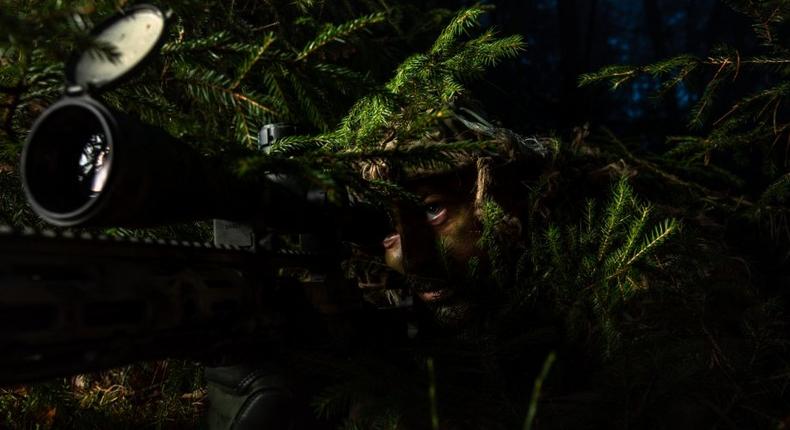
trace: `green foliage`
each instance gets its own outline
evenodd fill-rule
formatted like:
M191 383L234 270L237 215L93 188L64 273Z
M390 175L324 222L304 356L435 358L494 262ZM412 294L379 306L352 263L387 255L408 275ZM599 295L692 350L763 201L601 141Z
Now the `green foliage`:
M506 288L513 285L515 276L512 272L512 266L514 259L513 251L506 246L507 243L512 242L512 238L507 230L504 226L508 218L502 207L492 200L486 200L483 205L481 217L482 231L478 246L486 251L486 254L491 263L491 275L500 288ZM477 260L473 260L471 264L477 264Z
M603 209L597 210L595 200L588 200L581 222L562 225L550 224L544 229L535 228L531 233L531 242L520 251L513 248L511 235L502 235L501 223L507 218L501 207L491 200L484 205L483 230L480 243L491 260L492 274L498 285L505 288L514 296L509 302L529 301L541 296L543 303L555 307L556 315L563 315L570 334L578 341L597 344L603 358L611 357L619 347L621 334L620 323L623 311L639 294L649 288L646 277L641 269L679 228L679 222L674 219L654 220L651 206L638 200L625 177L612 188L610 198ZM530 274L517 276L514 270ZM518 268L513 266L513 261L519 261Z
M726 0L727 4L734 9L750 17L753 21L753 28L756 34L764 45L769 48L781 51L781 47L776 45L777 31L784 22L790 11L790 3L783 0L758 1L744 0Z
M258 129L267 122L298 123L304 131L329 131L339 122L340 128L322 135L303 138L297 161L294 151L277 153L267 161L256 155L240 162L241 174L261 174L261 169L298 165L317 184L328 187L337 182L350 181L352 189L370 189L370 185L354 178L360 165L385 158L409 160L418 168L433 168L440 164L449 165L478 143L458 144L383 154L382 150L388 142L412 142L420 139L462 92L462 81L480 74L484 68L514 55L524 46L519 37L496 38L491 29L476 37L466 36L477 26L484 8L476 7L460 13L441 34L428 53L414 55L400 66L389 83L377 82L368 65L388 58L391 47L400 47L407 32L399 23L405 13L424 13L407 7L360 5L354 11L323 7L320 2L234 6L239 9L223 13L218 3L197 7L186 0L167 4L176 12L160 57L129 83L102 96L109 105L163 127L174 136L199 144L202 151L209 153L241 147L256 149ZM35 115L60 95L62 54L83 48L90 42L86 31L119 8L115 3L62 3L31 12L24 2L11 2L3 12L3 20L16 23L3 28L2 54L6 60L0 63L0 95L10 100L0 108L4 121L0 126L2 145L14 145L3 165L15 166L22 137ZM339 159L330 156L339 149L349 154L371 148L374 153ZM342 114L353 101L366 93L344 118ZM43 23L58 23L43 31Z
M451 115L450 107L463 95L463 82L478 76L486 68L504 59L513 57L525 46L518 35L498 39L490 28L477 37L466 35L474 28L479 27L479 18L486 8L474 7L457 13L427 53L412 55L401 64L387 83L372 90L353 105L336 130L316 136L292 136L277 143L270 154L253 156L240 161L241 174L256 175L262 172L294 168L313 180L314 184L327 188L345 187L369 200L385 203L397 195L409 199L393 186L377 178L365 179L358 174L367 167L386 165L393 170L436 171L458 165L461 159L471 154L494 149L490 141L439 141L435 137L426 143L439 122ZM327 30L331 34L343 30L333 27ZM314 43L320 45L323 38L319 36ZM356 24L350 24L343 29L355 28Z
M299 52L296 57L296 61L301 61L319 51L327 45L335 41L342 42L344 38L349 36L356 32L373 24L384 22L386 16L382 13L377 13L366 16L357 18L340 25L326 25L324 29Z
M600 338L604 355L610 357L617 347L621 337L616 323L622 316L623 307L640 291L646 289L645 280L636 266L653 256L661 244L677 230L678 222L670 218L649 226L651 208L636 199L626 181L622 179L614 188L609 202L601 213L596 213L593 201L589 202L585 221L582 226L566 226L564 233L552 225L539 245L548 252L539 252L538 256L548 254L549 259L538 266L543 269L542 277L554 286L552 294L556 296L562 309L559 313L573 316L568 322L571 332L584 337L590 311L598 323L595 334Z
M615 89L645 73L664 81L663 92L708 75L702 98L690 116L696 131L668 139L669 149L659 157L644 157L629 144L608 133L591 144L578 135L570 146L554 141L556 171L547 171L522 191L530 206L518 220L495 200L486 200L479 209L481 256L469 260L467 277L485 287L486 327L478 332L461 330L460 338L382 356L313 360L305 368L335 378L313 402L319 417L347 417L350 408L359 414L345 421L344 428L388 428L437 426L457 416L469 418L462 425L488 427L511 423L529 428L540 416L539 396L544 384L550 393L555 384L547 374L554 357L530 342L544 332L530 318L547 314L559 319L574 343L587 345L595 357L624 372L617 362L639 342L650 342L683 312L659 314L660 323L636 319L630 312L663 295L683 298L669 303L704 314L709 274L722 265L699 263L717 242L667 241L680 235L680 215L693 222L722 210L771 220L773 235L788 234L787 204L790 180L778 149L790 133L790 120L784 119L790 60L774 35L785 14L785 2L732 2L755 17L767 54L744 59L732 48L722 48L705 59L684 55L644 67L613 66L580 78L583 85L606 81ZM369 1L351 2L357 7L327 7L319 0L230 3L183 0L168 3L177 13L160 58L127 84L102 96L107 103L157 125L208 154L255 149L260 125L279 121L300 123L308 134L281 138L267 154L246 155L235 164L241 176L291 172L328 191L330 200L349 190L354 196L386 207L392 200L420 202L391 179L404 171L444 171L478 156L499 154L495 139L446 139L436 129L453 115L466 96L465 84L501 61L516 56L525 46L519 36L499 37L493 29L480 30L480 18L487 8L479 5L456 13L424 53L399 52L408 55L390 76L374 72L371 64L393 64L394 46L409 42L417 30L402 28L416 9ZM33 224L13 183L22 138L32 119L60 94L62 56L74 49L90 49L112 56L107 46L92 46L87 30L122 5L115 2L55 2L31 9L26 1L10 1L0 13L0 223ZM36 420L61 427L164 426L174 421L192 426L202 398L200 374L191 364L171 361L166 365L138 365L84 378L4 390L0 395L0 416L7 427ZM748 94L714 121L716 94L748 70L777 77L774 85ZM766 310L758 309L753 317L742 319L758 352L785 348ZM691 194L690 201L672 207L640 201L631 187L645 188L645 184ZM594 176L621 177L606 197L593 197L580 209L574 187ZM740 174L747 152L756 148L766 169L758 187ZM114 236L206 234L205 229L176 228L165 231L110 230ZM728 359L697 319L682 329L716 345L710 362L726 363ZM421 25L436 29L448 12L418 10ZM550 213L541 200L553 191L567 199ZM500 374L497 360L519 360L519 372ZM777 373L771 380L745 386L752 394L787 377ZM510 398L503 392L514 377L520 393ZM449 272L447 244L439 240L439 254ZM533 355L540 356L534 374L524 371ZM395 175L364 175L377 167ZM748 366L757 366L764 355L755 353ZM681 355L700 358L709 350ZM381 271L380 260L369 264Z
M776 426L787 407L785 390L787 361L776 357L787 355L786 316L769 310L774 294L785 296L786 266L790 255L790 234L787 142L790 137L788 106L790 91L790 59L786 36L790 1L738 1L726 2L749 17L761 46L756 54L747 56L734 46L719 46L703 57L683 55L643 66L613 65L579 78L581 85L608 84L613 91L645 75L661 83L660 92L667 93L682 87L701 96L689 112L688 133L668 137L660 151L645 151L643 139L620 138L605 130L588 138L584 130L565 160L589 172L629 175L633 186L650 197L653 205L635 204L628 219L619 223L620 237L610 242L601 234L593 242L601 247L595 257L583 260L582 272L620 274L622 281L614 282L616 295L592 294L593 307L567 308L569 313L591 311L598 319L602 334L626 351L626 340L639 346L632 354L609 355L616 369L610 376L628 374L622 367L651 353L656 363L671 363L674 356L681 361L664 367L667 381L695 381L687 384L734 426ZM536 238L552 250L551 242L592 231L583 225L579 230L560 227L551 234ZM619 198L614 198L602 215L592 215L602 234L609 230ZM644 331L658 328L685 338L685 346L660 341ZM670 222L640 225L655 216L650 214L666 214L683 219L683 232ZM702 356L708 357L708 364L688 358L693 350L701 351L694 338L712 346ZM664 244L665 253L650 255L650 243L660 243L667 233L674 233L676 239ZM607 334L611 322L617 323L618 314L605 312L610 304L620 309L620 329ZM634 269L618 270L618 264L649 255ZM734 390L741 394L728 395L732 402L723 408L719 394ZM606 276L588 284L592 292ZM648 246L644 255L639 252L639 246ZM736 407L750 413L735 413ZM591 204L589 214L597 213ZM590 330L582 325L577 330Z
M312 1L282 6L278 4L236 6L230 13L220 12L224 7L218 2L197 7L192 1L168 2L175 14L161 57L130 83L104 96L105 100L118 109L136 114L144 120L164 126L171 134L209 143L240 144L253 147L257 139L257 130L263 123L283 121L297 123L309 129L328 129L334 125L353 99L363 94L373 83L369 70L356 68L353 49L376 31L382 34L378 55L387 55L388 47L400 44L399 36L385 31L388 17L383 10L357 17L341 8L324 8ZM19 142L34 116L60 95L62 84L62 63L68 53L86 49L93 43L86 32L95 24L120 8L115 2L43 2L34 8L22 0L5 3L0 18L0 95L4 99L0 111L3 143Z
M421 138L428 124L432 124L448 112L442 111L456 100L463 91L463 81L479 75L483 70L503 59L513 57L525 46L518 36L496 38L493 30L487 30L481 35L466 41L462 38L467 30L479 26L479 17L485 10L480 7L474 7L459 13L441 34L428 53L413 55L400 65L392 78L382 90L357 102L343 122L339 134L343 141L352 148L383 147L386 143L393 142L395 146L407 144Z
M673 186L693 191L699 201L765 227L769 235L778 245L790 239L790 226L788 219L786 176L790 168L786 142L790 139L790 98L790 51L785 38L780 37L790 24L787 20L790 2L778 0L765 2L743 1L729 1L730 6L752 18L754 31L762 44L762 53L744 57L736 47L718 46L706 57L682 55L645 66L610 66L580 77L581 86L607 82L613 90L640 76L649 75L662 82L662 93L673 91L681 84L693 89L701 87L701 96L689 113L690 135L667 137L666 152L644 159L616 141L616 150ZM740 82L753 78L764 84L745 86ZM716 102L724 98L735 100L727 104Z

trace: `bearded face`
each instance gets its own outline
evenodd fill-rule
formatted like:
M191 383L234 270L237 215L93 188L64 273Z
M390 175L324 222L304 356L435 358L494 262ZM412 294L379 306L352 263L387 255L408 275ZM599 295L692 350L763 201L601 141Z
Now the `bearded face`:
M475 215L475 171L460 171L406 181L405 188L419 198L419 204L409 203L396 204L393 209L396 229L383 240L385 260L388 266L404 275L415 296L435 312L438 319L448 323L468 309L468 291L470 287L470 265L474 258L478 263L484 258L478 244L481 232L480 224Z
M440 124L434 140L416 142L417 145L430 146L444 143L478 140L498 149L481 154L460 156L455 167L451 172L426 172L413 167L411 171L400 170L386 163L372 163L361 173L368 179L382 179L395 180L407 190L418 197L418 203L408 202L394 203L392 210L394 229L382 242L387 266L402 274L415 297L441 314L453 309L467 308L486 299L492 292L486 288L491 280L488 257L479 244L482 233L481 221L487 202L494 202L504 210L505 216L497 225L498 237L511 238L515 245L522 237L520 217L526 208L524 181L539 173L548 153L546 144L534 138L525 138L509 130L495 127L465 109L460 109L460 113ZM468 114L475 119L464 118Z

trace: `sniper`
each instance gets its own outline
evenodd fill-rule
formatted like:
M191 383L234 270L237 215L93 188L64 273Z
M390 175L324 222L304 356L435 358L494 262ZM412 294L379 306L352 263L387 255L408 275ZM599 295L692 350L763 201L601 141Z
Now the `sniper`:
M97 241L69 230L40 234L0 228L0 306L11 330L0 331L0 377L8 383L111 367L146 358L185 357L201 361L208 387L206 420L211 428L610 428L777 427L787 412L786 330L780 304L758 289L749 261L731 256L732 243L719 233L741 221L733 215L741 207L777 208L766 195L760 206L699 181L701 161L707 174L722 173L721 154L697 154L692 143L673 154L695 154L683 163L641 156L641 150L603 130L606 140L584 127L551 138L512 121L501 123L482 113L493 106L475 102L467 84L495 63L521 55L523 40L479 28L486 7L472 7L454 16L428 49L410 56L373 91L361 95L335 129L325 124L319 135L279 137L259 152L247 126L265 116L245 103L255 99L250 72L287 71L292 74L264 79L269 84L299 76L310 59L335 60L334 55L312 55L348 33L382 20L373 14L345 26L329 25L299 53L287 44L268 52L285 38L265 36L263 46L225 45L228 35L183 45L190 31L170 32L170 13L140 4L94 28L93 38L119 48L120 56L80 52L68 66L60 100L41 113L26 142L19 173L33 211L57 227L101 229ZM162 118L144 107L113 92L118 83L139 73L144 63L162 66L145 77L165 81L153 104L199 97L225 104L185 129L175 119L149 126L136 117ZM215 243L173 242L128 228L213 218L227 220L214 223ZM222 70L182 69L184 57L219 43L226 50L257 53L227 80ZM614 68L585 80L614 79L615 87L641 71ZM248 144L220 150L189 141L212 140L212 134ZM681 66L690 74L694 58L684 57L652 70ZM170 36L162 64L147 61ZM321 62L315 69L356 76ZM278 67L253 68L261 57ZM282 98L304 102L305 91ZM720 63L722 74L741 58ZM315 22L301 18L297 29ZM105 234L132 238L110 241ZM140 38L118 37L140 31ZM244 25L243 31L269 28Z

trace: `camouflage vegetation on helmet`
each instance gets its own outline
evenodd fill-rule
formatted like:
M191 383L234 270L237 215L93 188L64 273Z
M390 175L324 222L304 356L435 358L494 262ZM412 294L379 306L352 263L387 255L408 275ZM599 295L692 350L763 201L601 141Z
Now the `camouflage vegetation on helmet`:
M471 110L460 106L462 101L468 98L464 83L482 76L483 72L503 60L517 56L526 46L519 35L498 37L493 28L482 29L479 20L489 7L479 5L459 12L441 33L429 51L408 57L396 70L389 82L357 101L336 130L316 136L292 136L279 140L267 156L252 156L241 163L241 173L258 174L262 171L293 169L330 189L341 183L366 199L389 201L393 193L400 193L396 184L401 180L455 170L487 160L484 164L541 159L548 155L549 141L527 138L493 125Z
M547 159L550 153L549 146L553 140L524 137L506 128L495 126L469 108L452 106L435 119L435 124L420 138L405 142L399 142L395 139L382 143L383 149L394 151L407 151L414 148L433 150L440 152L445 148L470 144L467 151L452 152L447 164L434 166L404 166L404 170L400 176L409 179L414 179L443 173L475 165L483 158L497 164L519 163L532 164L541 162ZM393 175L385 173L384 163L367 165L363 172L364 177L381 179Z
M365 164L362 169L363 178L370 180L412 180L472 169L476 177L473 190L475 213L478 219L482 219L485 202L493 199L491 190L495 182L495 169L505 165L517 165L525 175L537 176L534 171L541 169L550 157L554 140L549 138L525 137L506 128L495 126L469 108L454 106L443 112L442 116L435 119L435 125L419 139L405 142L391 140L383 144L385 150L394 151L407 151L417 149L441 153L444 148L469 145L467 150L449 153L446 162L433 165L394 165L385 159L373 161ZM507 229L509 234L521 234L521 225L514 217L508 216L508 222L499 223L502 228L506 225L513 227Z

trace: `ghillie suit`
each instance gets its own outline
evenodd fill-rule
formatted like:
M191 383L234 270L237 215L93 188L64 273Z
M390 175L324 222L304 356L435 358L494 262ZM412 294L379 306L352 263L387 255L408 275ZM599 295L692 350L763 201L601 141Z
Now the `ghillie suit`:
M776 303L764 299L748 287L750 275L745 265L736 265L703 230L681 231L679 222L671 218L661 220L662 210L639 199L622 173L613 168L606 173L613 185L608 194L589 190L601 171L579 170L579 156L563 145L549 156L552 139L527 139L493 126L468 110L455 107L451 117L439 120L423 140L401 144L428 147L475 141L481 148L454 156L452 164L437 169L407 168L381 163L364 166L364 173L368 179L396 178L401 184L467 170L473 179L468 184L480 233L473 236L484 257L469 260L465 275L474 289L467 298L471 305L458 310L465 323L431 328L427 320L408 354L386 354L359 368L350 398L357 407L355 424L395 429L376 417L386 417L391 426L423 428L432 414L442 428L512 428L527 421L536 428L711 428L725 424L740 427L766 427L777 423L789 404L782 390L786 339ZM389 376L369 385L359 382L373 380L377 371ZM387 365L394 356L401 360L401 365ZM543 388L532 390L537 379ZM546 376L541 371L553 362Z
M432 324L436 306L417 301L419 333L406 344L390 339L384 329L376 345L362 346L346 355L319 358L307 352L289 357L289 363L326 385L313 403L321 418L346 420L346 428L543 428L705 428L725 424L734 427L773 426L788 404L783 396L786 338L770 305L748 288L748 273L727 259L726 250L702 231L681 231L670 210L641 201L631 187L641 178L621 162L599 158L582 136L569 146L552 139L528 139L497 127L459 105L464 92L462 80L475 77L497 60L515 55L523 46L518 38L497 39L492 31L465 39L483 10L476 8L460 12L427 53L410 56L383 88L358 101L336 131L318 136L286 138L276 144L268 156L247 160L244 166L248 174L286 165L298 170L330 188L340 183L360 196L388 207L394 201L416 210L421 204L409 190L410 182L459 173L476 224L470 239L477 251L460 266L447 264L444 243L432 243L436 265L468 291L455 324Z
M356 408L354 424L384 428L423 428L432 416L441 428L512 428L527 422L536 428L710 428L718 426L764 427L776 424L789 405L783 393L786 342L777 305L751 290L747 266L732 265L726 251L704 231L689 228L683 232L670 212L639 199L631 185L634 173L615 164L597 170L588 167L590 148L583 135L572 145L559 144L556 139L530 139L494 126L471 111L454 104L438 110L427 132L417 138L381 140L384 152L434 151L466 145L463 151L452 151L436 165L411 165L383 158L362 164L361 170L368 181L389 180L406 185L438 176L467 173L473 179L467 184L479 228L473 237L483 257L470 259L464 274L472 288L468 305L457 310L466 323L434 328L426 320L409 353L385 353L354 371L342 391ZM389 376L364 384L383 372ZM389 365L394 356L401 365ZM533 389L537 379L542 389ZM324 404L332 404L329 393Z
M396 139L380 143L383 150L408 150L409 146L441 151L442 145L460 142L477 142L478 148L472 146L469 151L455 154L449 164L437 167L408 166L400 168L384 161L369 163L363 166L361 173L366 180L396 180L414 179L462 170L471 167L475 168L475 197L474 201L476 214L481 220L485 201L492 198L493 169L516 165L522 170L538 169L550 159L551 151L550 146L557 142L553 138L545 138L525 137L505 128L495 126L470 109L451 105L442 115L421 140L399 143Z
M367 181L389 181L403 185L416 183L431 184L437 178L454 178L458 188L451 191L467 203L473 218L470 224L465 240L477 242L480 238L478 233L484 222L487 205L494 201L504 203L510 210L500 213L501 217L490 227L501 237L520 238L523 230L520 214L525 212L524 204L528 201L522 193L527 190L522 187L501 186L497 183L519 182L537 178L551 159L551 146L555 141L549 138L527 138L508 129L494 126L472 110L454 105L444 110L442 115L419 140L402 142L392 139L381 144L384 151L409 151L415 149L440 152L445 145L469 145L466 150L453 154L439 165L423 166L411 166L385 159L364 163L361 168L361 174ZM419 212L420 197L416 195L408 195L392 205L413 205ZM470 263L479 264L481 258L476 258ZM427 246L434 246L433 241L428 241ZM437 242L437 247L447 246ZM446 255L437 256L446 260ZM481 266L473 270L483 270ZM448 252L445 248L440 254Z

